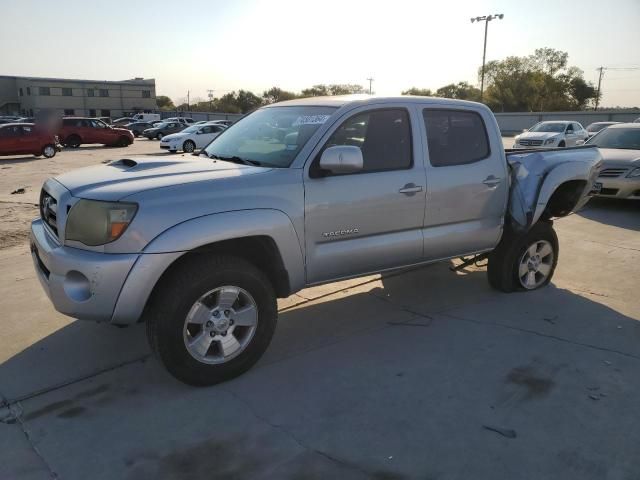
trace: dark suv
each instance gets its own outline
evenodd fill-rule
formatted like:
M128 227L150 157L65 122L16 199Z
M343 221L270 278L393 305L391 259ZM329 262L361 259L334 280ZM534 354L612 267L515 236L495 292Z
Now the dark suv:
M131 131L134 137L138 137L142 135L144 130L155 127L149 122L137 121L139 122L133 122L126 125L123 127Z
M169 122L165 122L158 124L154 127L145 130L141 133L149 139L157 139L159 140L166 135L179 132L186 128L188 125L178 122L171 121Z
M67 117L62 119L62 126L59 132L59 138L64 145L69 147L76 148L83 144L102 144L112 146L120 146L125 147L133 143L134 138L132 133L128 129L112 127L95 118L71 117Z

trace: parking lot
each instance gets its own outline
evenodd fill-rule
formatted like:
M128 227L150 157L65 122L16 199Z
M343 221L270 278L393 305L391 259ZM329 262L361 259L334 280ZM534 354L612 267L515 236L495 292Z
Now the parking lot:
M637 479L640 471L640 385L640 300L640 203L593 199L585 210L555 222L560 241L560 261L551 286L531 293L502 294L489 288L482 264L453 273L448 263L310 288L279 302L279 326L268 352L251 371L232 381L208 388L192 388L175 381L149 353L143 325L120 329L107 325L76 321L55 312L36 279L28 249L28 224L37 214L38 191L45 178L71 169L119 158L163 155L155 141L137 140L128 149L87 146L62 152L52 159L28 157L0 158L0 308L4 332L0 339L0 479L114 479L265 478L282 479L456 479L460 478Z

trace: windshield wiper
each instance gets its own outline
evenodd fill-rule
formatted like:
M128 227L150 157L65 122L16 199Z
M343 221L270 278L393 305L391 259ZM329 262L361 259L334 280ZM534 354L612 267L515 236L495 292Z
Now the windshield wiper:
M261 166L260 162L254 160L244 159L238 156L221 156L213 154L207 156L212 159L216 159L229 162L246 165L255 166Z

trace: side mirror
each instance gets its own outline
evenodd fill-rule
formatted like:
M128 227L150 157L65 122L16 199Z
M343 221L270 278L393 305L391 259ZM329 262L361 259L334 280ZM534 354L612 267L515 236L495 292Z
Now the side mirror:
M522 133L524 133L528 131L528 129L522 129Z
M322 154L320 161L320 168L336 174L341 174L357 172L363 169L363 156L360 148L355 146L334 146L326 149Z

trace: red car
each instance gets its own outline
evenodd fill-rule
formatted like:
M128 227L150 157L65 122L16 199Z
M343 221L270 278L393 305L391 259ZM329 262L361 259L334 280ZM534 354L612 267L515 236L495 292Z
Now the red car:
M102 144L110 146L120 146L125 147L131 144L134 139L133 134L129 130L122 128L115 128L110 126L98 119L93 118L73 117L66 117L62 119L62 125L59 132L61 143L68 147L76 148L83 144Z
M0 125L0 155L21 155L32 154L38 156L42 155L47 158L51 158L55 156L56 152L61 150L61 146L56 135L31 123L12 123Z

